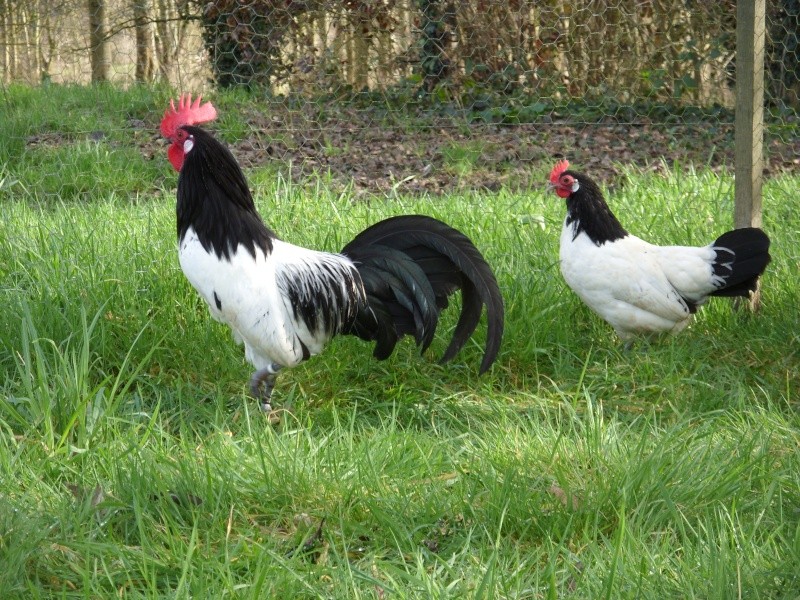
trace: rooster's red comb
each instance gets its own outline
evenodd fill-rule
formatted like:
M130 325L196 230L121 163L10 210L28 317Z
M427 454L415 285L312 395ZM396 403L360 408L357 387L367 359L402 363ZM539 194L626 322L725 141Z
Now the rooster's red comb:
M170 101L170 106L165 112L161 124L161 134L167 138L172 138L175 134L178 128L185 125L194 125L210 121L215 119L217 115L217 111L211 103L207 102L201 105L201 100L202 96L198 96L196 100L192 102L191 94L185 93L179 97L178 107L176 111L174 99Z
M550 182L556 185L561 174L569 168L569 163L567 159L562 159L554 166L550 174Z

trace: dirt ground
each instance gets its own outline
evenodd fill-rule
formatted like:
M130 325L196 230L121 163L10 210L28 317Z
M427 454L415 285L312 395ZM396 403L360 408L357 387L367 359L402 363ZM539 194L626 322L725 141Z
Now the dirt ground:
M249 114L246 121L253 134L233 144L233 151L243 166L258 166L276 162L281 170L290 170L293 181L302 181L315 172L328 174L333 182L346 186L352 182L356 195L375 193L438 194L450 191L514 189L525 189L545 184L544 176L556 159L566 157L577 168L608 184L613 184L622 166L633 165L639 168L659 171L674 163L732 170L734 162L733 124L709 121L686 124L666 124L641 118L634 123L623 123L611 118L595 123L578 123L556 118L543 123L504 125L479 123L467 125L447 118L433 117L412 125L394 125L370 119L369 111L343 109L321 120L299 117L295 114ZM765 174L769 176L783 172L800 172L800 135L787 135L785 128L782 137L767 137Z
M244 168L271 165L301 184L317 173L329 178L332 184L344 189L352 185L355 197L377 194L440 194L455 191L525 190L546 185L546 175L556 160L567 157L574 168L611 187L618 183L621 171L628 166L660 173L675 164L732 172L734 165L734 124L714 120L666 123L655 119L641 118L626 122L613 117L581 123L567 116L544 119L538 123L510 124L468 123L446 117L428 116L400 122L372 116L370 109L336 108L322 119L309 117L304 111L243 109L246 134L225 136L238 161ZM765 135L765 177L786 173L800 174L800 122L790 123ZM149 158L164 154L163 139L156 133L141 144L141 152ZM225 126L220 121L209 126L210 130L221 133ZM152 129L142 122L137 127Z

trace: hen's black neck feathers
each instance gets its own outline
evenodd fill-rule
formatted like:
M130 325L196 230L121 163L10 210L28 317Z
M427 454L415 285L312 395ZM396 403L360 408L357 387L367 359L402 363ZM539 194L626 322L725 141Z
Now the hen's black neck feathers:
M209 133L199 127L185 126L185 130L193 136L194 146L186 156L179 176L177 198L177 231L179 242L184 238L189 227L193 228L206 251L214 251L219 259L230 259L241 243L254 258L257 247L268 255L272 249L272 241L277 236L268 229L257 212L245 177L231 152Z
M583 174L568 171L564 174L569 174L577 180L580 188L566 199L567 213L566 224L572 226L574 240L581 233L585 233L593 243L599 246L626 237L628 233L612 212L604 199L601 191L595 182Z

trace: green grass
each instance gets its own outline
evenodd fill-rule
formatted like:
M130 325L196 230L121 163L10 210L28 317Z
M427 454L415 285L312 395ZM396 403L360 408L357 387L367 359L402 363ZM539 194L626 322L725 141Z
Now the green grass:
M420 212L439 217L468 233L495 267L507 302L507 327L501 357L489 373L478 378L483 332L448 366L435 363L456 320L450 311L430 352L421 358L409 340L386 362L373 361L370 347L355 339L336 339L324 354L279 377L275 400L293 411L272 427L245 393L249 368L227 330L213 321L177 266L174 233L174 174L163 156L147 162L124 137L124 118L99 111L115 133L90 168L77 157L92 141L76 139L68 145L76 155L41 164L39 150L27 148L6 161L4 177L17 181L40 164L42 182L61 159L84 189L45 193L37 182L3 188L0 242L0 598L795 598L800 587L800 436L798 428L800 209L796 197L799 178L771 178L765 187L764 224L773 239L773 260L763 281L763 307L757 315L732 311L726 300L712 300L684 333L624 353L607 326L580 304L558 274L557 250L563 203L543 190L356 201L319 180L304 187L286 183L269 168L252 173L259 210L285 240L335 251L369 224L389 215ZM705 170L676 169L665 177L630 172L610 202L629 230L658 243L706 243L731 225L732 182ZM162 92L135 91L112 100L157 123ZM85 93L68 90L63 95L75 103ZM142 114L148 97L155 117ZM128 174L106 166L127 163ZM538 165L542 181L551 165Z
M455 175L460 176L466 176L473 172L482 157L482 153L486 150L486 143L479 140L470 140L462 143L451 143L444 147L442 151L442 156L444 167Z

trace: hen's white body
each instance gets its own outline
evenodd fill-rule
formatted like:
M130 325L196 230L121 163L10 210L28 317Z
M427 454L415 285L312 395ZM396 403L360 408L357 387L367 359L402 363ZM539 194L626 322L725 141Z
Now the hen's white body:
M701 304L709 294L724 285L724 278L714 274L713 264L718 254L712 245L700 247L672 246L656 246L630 234L620 239L597 245L583 232L575 236L573 225L566 218L560 238L560 267L564 278L571 289L596 313L611 324L622 340L629 340L637 333L648 332L679 331L688 325L693 311L686 300L696 305Z

